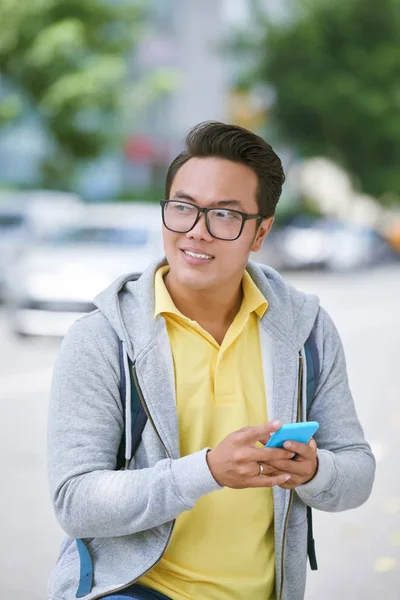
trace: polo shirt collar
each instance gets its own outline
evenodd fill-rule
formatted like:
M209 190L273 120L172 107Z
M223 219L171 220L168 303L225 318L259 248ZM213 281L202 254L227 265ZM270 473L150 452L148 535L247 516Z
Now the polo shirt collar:
M254 311L260 319L264 315L268 307L268 302L249 274L246 269L242 280L243 292L243 299L240 311L243 314L250 314ZM154 317L164 313L174 314L181 317L186 318L176 307L164 283L164 277L169 271L169 265L164 265L157 270L155 276L155 308Z

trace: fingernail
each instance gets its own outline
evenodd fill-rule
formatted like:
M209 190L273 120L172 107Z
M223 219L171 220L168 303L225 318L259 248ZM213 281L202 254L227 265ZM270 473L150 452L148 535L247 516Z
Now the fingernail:
M290 442L285 442L284 445L285 448L290 448L292 447L292 443Z
M295 457L295 453L290 453L290 458L294 458Z
M281 424L279 420L274 420L272 423L273 426L275 427L279 427Z
M286 475L284 479L285 482L289 480L291 477L290 475Z

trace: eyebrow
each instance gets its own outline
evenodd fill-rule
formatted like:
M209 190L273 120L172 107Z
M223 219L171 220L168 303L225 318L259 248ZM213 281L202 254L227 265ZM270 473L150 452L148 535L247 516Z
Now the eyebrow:
M210 203L209 206L210 207L229 206L243 208L243 204L239 200L233 199L228 199L224 200L216 201ZM174 198L186 200L195 204L199 203L190 195L183 191L179 190L174 194Z

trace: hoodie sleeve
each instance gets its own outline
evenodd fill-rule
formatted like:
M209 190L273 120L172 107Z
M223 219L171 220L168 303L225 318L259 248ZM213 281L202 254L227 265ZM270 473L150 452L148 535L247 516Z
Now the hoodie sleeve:
M320 425L315 437L318 448L318 470L316 476L309 482L296 488L297 495L309 506L326 511L335 512L354 508L364 503L370 495L375 475L375 460L369 445L365 440L362 428L358 419L349 386L344 353L339 335L333 322L325 310L320 309L315 325L316 340L322 367L315 397L311 407L308 419L318 421Z
M76 322L64 340L54 369L48 425L48 467L50 488L56 517L68 536L82 538L123 536L152 528L175 519L181 513L192 508L200 497L220 487L211 475L206 459L207 449L179 459L161 459L154 467L137 470L114 471L123 428L123 420L119 389L118 340L103 328L99 337L95 335L88 322L97 316L91 315ZM115 362L105 359L100 348L108 334L107 344L115 344Z

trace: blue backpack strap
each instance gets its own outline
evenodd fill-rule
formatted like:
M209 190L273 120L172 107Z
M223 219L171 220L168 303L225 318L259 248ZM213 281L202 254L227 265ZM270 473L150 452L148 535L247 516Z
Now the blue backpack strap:
M129 358L125 353L123 344L120 340L119 345L120 377L120 393L124 416L124 429L118 453L116 469L127 468L131 459L134 455L141 441L142 433L147 421L147 416L143 407L133 373L134 366ZM130 435L127 435L128 420L130 423ZM130 395L130 399L126 399L128 391ZM127 402L130 403L128 408Z
M130 460L134 455L140 443L143 430L147 421L147 417L140 399L138 390L133 375L133 365L129 358L125 353L123 344L120 340L119 345L120 381L120 396L123 410L124 420L124 427L118 452L116 470L128 468ZM93 563L89 552L85 544L79 537L76 541L79 554L80 564L80 575L79 586L75 596L78 598L82 598L91 592L93 585ZM127 435L127 427L131 427L131 436ZM127 399L127 392L129 392L131 398ZM128 414L130 422L128 425L127 418Z
M76 542L79 554L80 562L80 576L79 585L78 589L76 593L76 598L81 598L85 596L90 593L93 585L93 565L91 557L89 552L83 540L78 538Z
M117 464L117 469L127 468L131 459L134 455L140 443L143 430L147 421L147 416L143 407L133 373L133 363L124 351L123 343L119 341L120 377L120 392L124 415L124 429L118 453ZM130 423L130 435L126 433ZM129 393L129 398L126 397Z
M314 398L320 373L320 363L318 351L313 331L312 331L304 346L306 358L307 373L306 392L306 398L307 402L306 409L307 418ZM315 544L313 534L312 511L311 507L307 506L307 523L308 527L307 536L307 551L311 570L318 570L316 555Z
M124 419L125 419L126 409L126 378L124 362L124 351L122 341L119 341L119 353L120 375L120 397L123 410ZM125 461L126 431L124 426L117 457L117 461L116 470L124 469Z
M307 372L307 380L306 384L307 392L307 409L306 414L308 415L314 397L320 373L320 364L318 350L313 332L312 331L304 346L306 358Z
M318 570L318 566L316 554L315 541L313 535L312 509L310 506L307 506L307 552L309 560L310 567L312 571Z
M132 408L137 406L137 410L135 413L135 418L134 418L132 409L132 427L131 426L132 435L131 458L134 456L141 441L142 433L148 419L141 402L135 385L133 385L133 391L132 396L136 396L132 400Z

